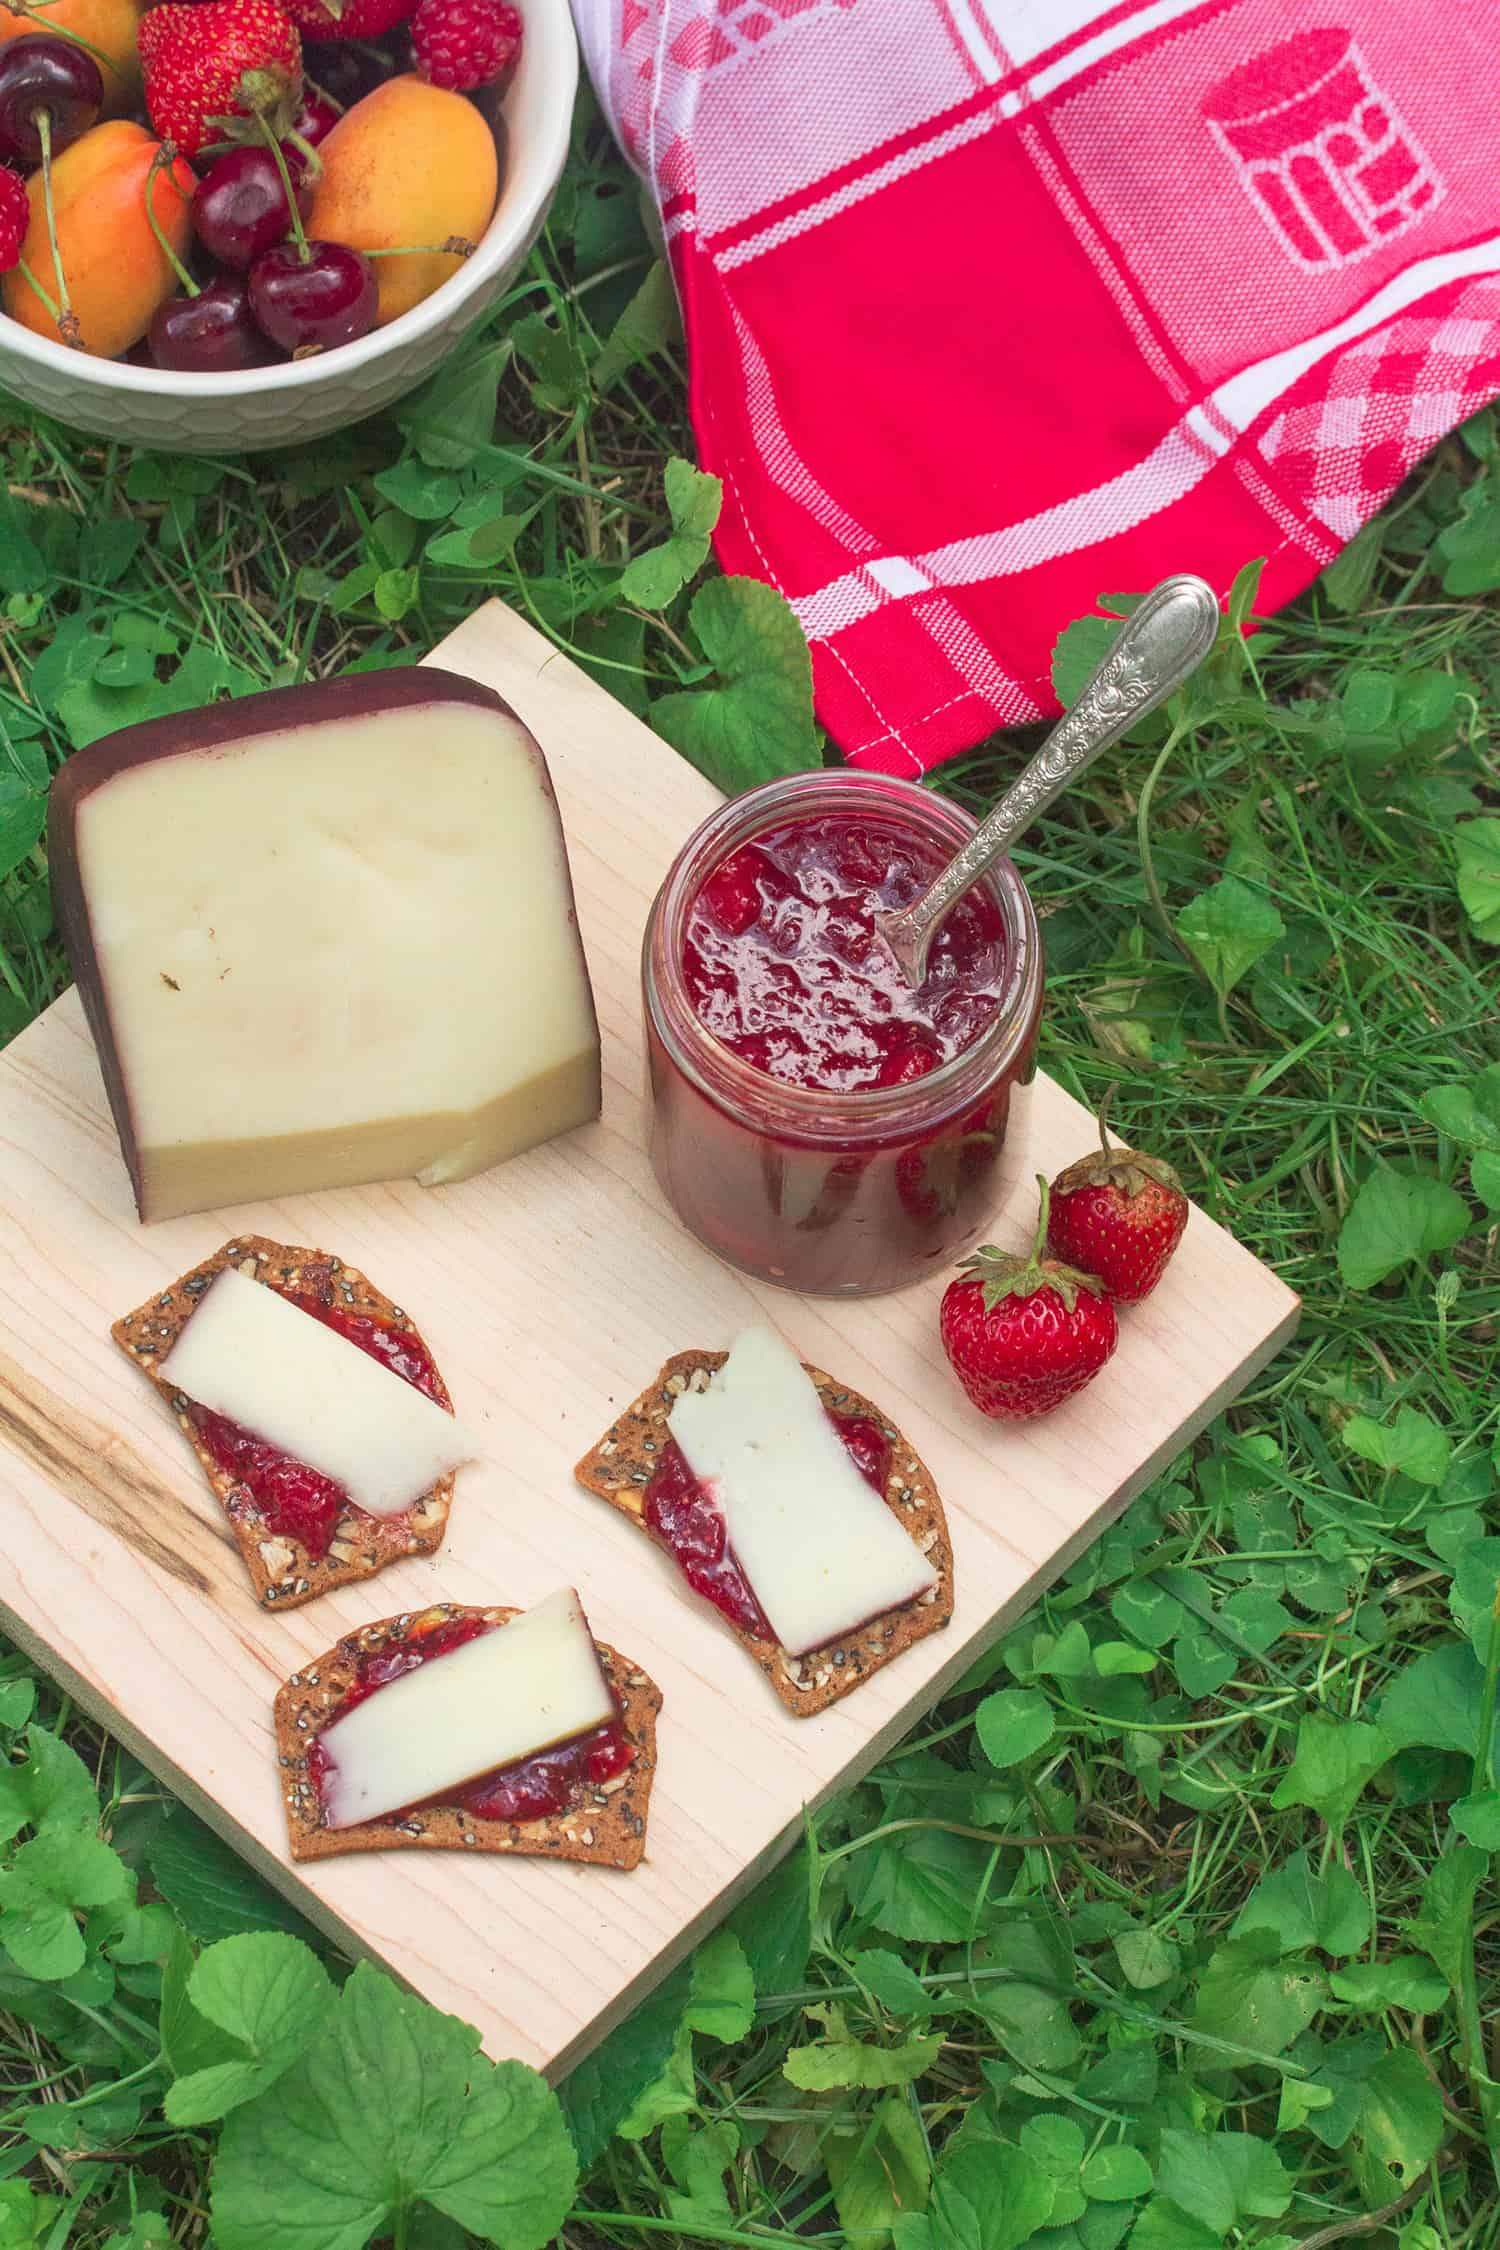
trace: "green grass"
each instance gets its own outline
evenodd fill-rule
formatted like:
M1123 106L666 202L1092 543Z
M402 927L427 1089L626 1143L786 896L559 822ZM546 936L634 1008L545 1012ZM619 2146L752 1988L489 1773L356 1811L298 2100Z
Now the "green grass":
M1299 1338L873 1777L821 1816L786 1873L626 2028L567 2094L587 2160L568 2243L817 2241L914 2250L1210 2250L1218 2242L1483 2250L1500 2240L1493 1720L1497 1669L1500 1086L1474 1077L1495 1061L1500 923L1479 852L1500 803L1491 719L1500 686L1500 481L1492 416L1441 448L1330 576L1242 650L1228 640L1188 705L1110 758L1029 837L1018 857L1047 918L1050 977L1043 1063L1135 1144L1172 1157L1203 1204L1304 1296ZM3 427L7 519L0 523L0 1037L27 1022L62 978L33 828L45 773L91 734L146 711L358 664L411 660L492 590L523 607L639 710L710 672L691 587L658 613L624 598L621 567L668 534L662 464L689 451L680 356L662 322L634 191L588 119L549 236L495 321L417 406L301 457L203 464L132 458L11 413ZM0 2207L18 2242L202 2244L216 2129L174 2130L161 2117L157 1963L87 1928L93 1988L0 1967L1 2171L61 2200ZM276 1915L261 1893L43 1682L42 1714L82 1752L104 1795L106 1833L199 1944ZM935 777L977 810L989 802L1024 746L997 740ZM22 1723L29 1673L18 1656L0 1669L0 1726ZM747 758L787 762L788 742L749 731ZM1069 679L1100 644L1095 624L1063 653ZM408 2238L448 2250L458 2235L426 2220ZM0 1886L0 1947L20 1909Z

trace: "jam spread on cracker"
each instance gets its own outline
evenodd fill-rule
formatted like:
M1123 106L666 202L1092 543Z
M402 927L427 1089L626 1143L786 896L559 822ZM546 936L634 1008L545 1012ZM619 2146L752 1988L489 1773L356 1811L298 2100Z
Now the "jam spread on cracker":
M271 1533L298 1540L316 1560L326 1555L339 1520L352 1504L342 1485L291 1457L223 1415L193 1403L188 1410L196 1432L218 1467L247 1490ZM304 1292L278 1288L276 1293L344 1338L430 1398L438 1397L437 1369L418 1335L373 1316Z
M694 1477L677 1442L669 1437L659 1452L658 1465L644 1495L644 1519L653 1536L670 1551L689 1584L737 1627L764 1641L776 1638L729 1544L724 1514L709 1491ZM889 1465L890 1444L879 1424L865 1417L827 1412L856 1468L879 1495L884 1495Z
M625 1772L635 1755L618 1718L597 1729L474 1779L440 1800L485 1819L520 1823L563 1813L585 1784L598 1785ZM483 1616L469 1615L425 1624L418 1620L399 1644L366 1655L359 1663L354 1684L341 1701L336 1716L341 1719L378 1690L429 1661L446 1655L497 1627ZM321 1801L332 1762L320 1740L308 1752L307 1771ZM416 1807L406 1807L388 1817L399 1822Z

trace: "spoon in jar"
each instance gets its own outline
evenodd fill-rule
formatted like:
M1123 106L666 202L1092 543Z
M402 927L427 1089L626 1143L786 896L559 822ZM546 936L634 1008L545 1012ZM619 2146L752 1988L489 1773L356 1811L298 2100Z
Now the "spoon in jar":
M1161 581L1136 607L1080 695L967 843L914 903L896 912L878 912L874 922L910 986L922 984L930 939L952 906L1009 848L1019 835L1110 745L1186 681L1213 647L1220 616L1217 598L1204 580L1184 573Z

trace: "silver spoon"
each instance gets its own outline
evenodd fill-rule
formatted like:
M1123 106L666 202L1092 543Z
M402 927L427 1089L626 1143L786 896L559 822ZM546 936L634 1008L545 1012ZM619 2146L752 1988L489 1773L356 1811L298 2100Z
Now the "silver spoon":
M1217 598L1205 581L1184 573L1162 581L1139 603L1077 700L1000 799L966 846L950 861L920 898L899 912L876 914L875 923L910 986L921 985L930 941L950 908L1089 764L1139 718L1166 700L1198 667L1213 645L1220 619Z

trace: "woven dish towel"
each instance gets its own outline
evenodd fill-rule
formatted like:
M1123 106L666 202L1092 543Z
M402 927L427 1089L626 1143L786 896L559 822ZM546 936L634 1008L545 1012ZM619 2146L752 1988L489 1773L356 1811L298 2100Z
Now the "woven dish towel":
M684 311L701 461L725 481L718 550L724 568L768 580L791 600L812 643L819 717L853 762L912 775L1004 725L1055 710L1047 669L1057 631L1105 590L1141 590L1172 569L1195 569L1224 591L1239 565L1266 555L1260 607L1285 602L1321 569L1441 435L1500 391L1500 0L732 0L573 0L593 80L622 143L658 198Z

